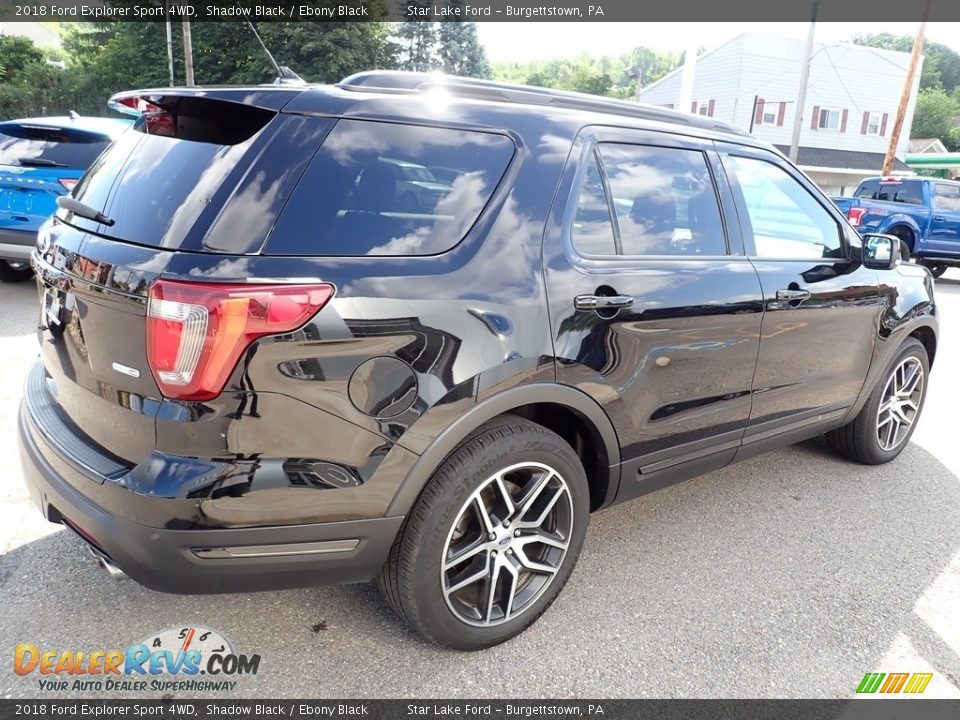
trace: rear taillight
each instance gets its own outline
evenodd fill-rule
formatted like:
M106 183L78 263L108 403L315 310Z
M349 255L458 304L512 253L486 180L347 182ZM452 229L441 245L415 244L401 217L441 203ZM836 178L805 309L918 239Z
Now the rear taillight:
M858 227L861 223L866 212L866 209L862 207L852 207L848 209L847 216L849 221L854 227Z
M60 178L59 183L69 192L71 192L78 182L78 179L72 178Z
M151 287L147 313L147 359L154 377L164 397L182 400L209 400L219 395L242 354L254 340L264 336L292 332L300 327L325 305L335 291L329 284L301 285L212 284L159 280Z

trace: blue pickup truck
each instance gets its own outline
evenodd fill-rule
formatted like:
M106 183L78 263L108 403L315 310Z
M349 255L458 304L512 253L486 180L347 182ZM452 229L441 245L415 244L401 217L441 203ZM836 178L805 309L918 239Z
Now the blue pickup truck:
M929 268L935 277L941 276L948 267L960 267L960 182L924 177L875 177L862 180L853 197L834 197L834 202L860 232L884 233L898 237L906 243L915 261Z

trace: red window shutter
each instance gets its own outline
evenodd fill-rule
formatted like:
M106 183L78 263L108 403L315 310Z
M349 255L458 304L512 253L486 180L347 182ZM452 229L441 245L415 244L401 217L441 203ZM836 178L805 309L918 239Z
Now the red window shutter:
M869 121L870 113L865 111L863 114L861 128L861 135L866 135L868 130Z
M780 102L778 112L777 119L776 123L778 127L783 126L785 116L786 102Z
M708 116L713 117L714 115L715 106L715 102L712 98L708 103Z
M698 102L694 101L691 104L691 110L692 114L697 112L697 103Z
M846 132L848 117L848 109L843 109L841 117L840 128L840 132Z
M811 130L818 130L820 108L819 106L814 106L813 111L811 123Z
M887 113L883 113L880 126L880 135L883 136L885 135L886 127L887 127L888 115Z
M754 120L755 124L762 124L763 115L764 109L764 101L762 98L758 98L756 102L756 107L755 116Z

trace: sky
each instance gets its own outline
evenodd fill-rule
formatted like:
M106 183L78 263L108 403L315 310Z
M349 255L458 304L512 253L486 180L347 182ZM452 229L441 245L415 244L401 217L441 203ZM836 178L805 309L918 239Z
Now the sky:
M806 37L809 24L803 22L785 23L647 23L481 22L477 25L480 40L486 47L488 56L492 62L520 62L567 57L585 52L591 55L620 54L640 45L659 51L682 51L689 44L711 50L745 31L802 39ZM831 43L847 41L857 34L888 32L899 35L916 33L919 23L911 22L862 23L823 22L817 25L815 39L819 42ZM928 23L926 39L947 45L960 52L960 23Z

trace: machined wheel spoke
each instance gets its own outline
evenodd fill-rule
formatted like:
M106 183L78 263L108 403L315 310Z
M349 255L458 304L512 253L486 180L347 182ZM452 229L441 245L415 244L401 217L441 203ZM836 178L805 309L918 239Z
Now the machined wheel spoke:
M444 565L444 571L450 570L458 565L482 552L490 550L488 544L485 538L470 544L468 547L453 551L453 555L448 555Z
M494 562L491 572L489 573L488 592L486 607L484 618L484 623L490 623L492 616L493 606L494 608L497 592L497 587L500 575L501 565L499 562Z
M515 526L519 528L536 528L541 527L559 499L565 494L566 490L564 487L556 488L553 494L547 502L544 508L536 519L528 521L522 519L525 513L518 514L518 519Z
M555 537L543 531L539 531L529 534L522 535L516 538L514 544L523 547L532 543L538 543L563 550L567 549L569 542L561 538Z
M886 436L886 446L891 447L894 439L899 432L899 421L893 416L891 416L892 423L888 426Z
M517 513L517 518L520 519L527 513L543 491L547 486L550 480L554 475L552 470L545 473L534 482L533 486L526 494ZM566 488L562 488L557 492L563 492Z
M511 563L505 563L503 569L509 575L508 584L506 591L506 604L504 608L504 620L508 619L512 616L514 602L518 587L519 574Z
M448 596L487 577L490 573L490 561L488 556L485 566L480 570L466 577L448 588L445 592Z
M912 420L904 413L903 406L898 404L898 405L894 407L892 411L895 416L900 423L908 425L912 424Z
M473 501L483 527L483 532L490 534L494 529L494 524L482 499L478 494Z
M514 500L510 493L505 486L504 481L502 476L498 476L496 479L496 485L503 501L507 509L507 516L508 518L512 516L515 510L515 505Z
M525 549L516 549L515 556L520 564L520 568L533 573L551 575L556 573L558 568L548 564L531 560L527 557Z
M898 386L898 394L909 396L915 391L919 382L922 377L922 371L919 363L910 367L909 372L904 368L902 381Z

